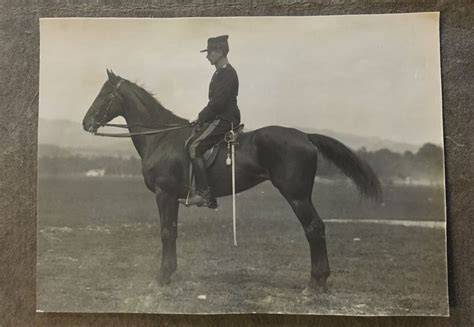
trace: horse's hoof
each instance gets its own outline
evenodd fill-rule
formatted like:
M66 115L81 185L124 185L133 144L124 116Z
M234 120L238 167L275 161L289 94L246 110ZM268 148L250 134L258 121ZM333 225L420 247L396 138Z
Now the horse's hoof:
M157 279L157 282L160 287L165 286L171 283L171 278L169 277L164 277L162 276Z
M302 291L302 295L305 296L312 296L317 294L317 291L312 287L307 287Z
M329 293L328 292L327 286L308 286L302 291L302 295L305 296L313 296L317 295Z

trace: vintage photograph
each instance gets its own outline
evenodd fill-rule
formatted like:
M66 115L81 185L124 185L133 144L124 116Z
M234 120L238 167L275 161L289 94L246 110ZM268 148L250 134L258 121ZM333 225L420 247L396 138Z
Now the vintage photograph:
M447 281L445 189L439 31L439 12L377 15L282 17L155 18L40 18L40 78L38 151L37 266L37 312L103 312L199 314L266 313L384 316L398 315L449 316Z

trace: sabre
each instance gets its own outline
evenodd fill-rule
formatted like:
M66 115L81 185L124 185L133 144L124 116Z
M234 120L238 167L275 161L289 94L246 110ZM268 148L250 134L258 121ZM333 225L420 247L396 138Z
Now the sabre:
M233 228L234 246L237 246L236 229L236 206L235 175L235 133L233 129L233 123L232 126L230 133L230 137L227 144L228 144L228 151L230 146L230 151L231 157L229 157L229 150L228 152L226 162L227 165L231 165L232 183L232 192L233 214Z

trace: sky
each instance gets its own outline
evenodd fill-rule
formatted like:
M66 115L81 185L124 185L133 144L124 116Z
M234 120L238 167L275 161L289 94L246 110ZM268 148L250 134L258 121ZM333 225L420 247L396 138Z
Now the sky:
M427 142L442 144L442 120L439 33L439 13L434 13L414 14L292 17L162 18L53 18L40 20L40 118L63 119L80 122L107 78L106 69L112 69L117 75L143 86L149 91L166 107L181 117L193 119L206 104L209 82L214 70L200 50L206 48L208 37L229 34L229 60L238 73L240 84L238 102L242 115L242 121L249 128L276 125L334 131L362 136L372 136L401 142L421 144Z

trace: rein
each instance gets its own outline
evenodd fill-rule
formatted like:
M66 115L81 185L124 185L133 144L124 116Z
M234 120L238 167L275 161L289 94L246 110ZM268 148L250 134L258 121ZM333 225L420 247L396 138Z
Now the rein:
M94 132L93 134L97 136L111 137L115 137L122 138L135 136L140 135L153 135L166 132L184 128L189 127L195 125L192 123L185 124L175 124L163 125L164 128L156 129L152 129L145 131L140 132L122 133L106 133ZM148 129L150 128L140 125L135 125L113 124L105 124L102 126L107 126L120 128L139 127L143 127Z
M140 127L148 129L153 129L153 127L145 126L147 125L137 124L112 124L107 123L102 125L102 126L111 127L123 128ZM171 124L161 125L164 127L174 127L183 126L183 124L179 124L175 123L177 124ZM192 123L190 123L186 126L195 125Z

